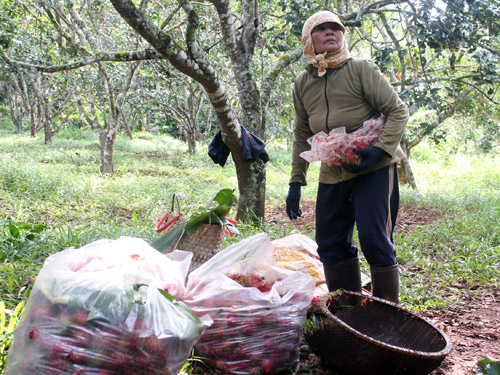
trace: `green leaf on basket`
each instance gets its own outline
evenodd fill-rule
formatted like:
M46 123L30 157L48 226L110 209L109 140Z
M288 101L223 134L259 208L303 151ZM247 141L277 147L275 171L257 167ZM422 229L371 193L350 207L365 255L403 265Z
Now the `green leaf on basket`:
M491 373L493 374L500 375L500 362L493 362L489 364L491 368L494 372Z
M187 221L186 226L186 232L189 236L190 235L194 233L205 223L211 224L211 212L206 210L204 211L200 210L191 215L190 219Z
M208 209L214 200L216 202L220 205L223 205L231 207L233 205L238 202L237 198L234 194L234 190L230 189L221 189L216 195L209 203L207 206Z
M183 220L174 228L169 232L150 245L159 251L162 251L168 247L172 243L179 240L182 235L184 234L184 230L187 222Z
M225 217L230 211L232 207L238 200L234 194L234 190L230 189L222 189L211 199L205 207L199 207L197 211L189 217L189 219L180 223L173 229L162 237L155 241L151 246L157 250L162 251L168 247L174 241L180 241L181 237L185 235L191 235L197 232L203 224L211 224L215 225L226 226L231 233L236 234L240 234L235 226L228 221Z
M230 211L233 205L238 201L234 194L234 190L230 189L222 189L211 199L205 207L199 207L198 209L187 221L185 229L187 235L191 235L197 231L204 224L225 225L225 217Z

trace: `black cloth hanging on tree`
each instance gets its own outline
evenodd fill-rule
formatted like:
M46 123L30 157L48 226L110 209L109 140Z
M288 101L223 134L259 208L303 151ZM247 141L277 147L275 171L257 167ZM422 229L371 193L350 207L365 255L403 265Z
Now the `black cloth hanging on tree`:
M250 163L260 159L264 162L268 162L270 159L268 154L265 149L266 144L259 138L245 129L243 126L241 126L242 132L243 155L246 163ZM221 131L218 131L209 144L208 154L214 163L224 166L230 153L229 149L222 139L222 135Z

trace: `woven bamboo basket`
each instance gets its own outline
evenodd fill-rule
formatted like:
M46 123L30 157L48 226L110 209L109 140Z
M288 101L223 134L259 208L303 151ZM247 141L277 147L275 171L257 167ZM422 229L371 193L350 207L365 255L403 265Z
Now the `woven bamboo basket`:
M391 375L400 374L421 375L428 374L439 366L452 349L451 341L444 332L431 323L412 312L396 304L379 298L342 290L327 294L320 300L320 306L324 315L322 321L316 327L305 331L305 337L312 351L320 358L323 365L332 373L342 375Z
M193 257L191 262L190 271L194 270L200 266L223 249L224 239L225 234L223 226L214 224L204 224L196 232L190 235L184 233L181 238L175 240L166 248L161 251L163 253L167 253L176 249L193 252ZM173 230L176 225L171 225L169 231Z

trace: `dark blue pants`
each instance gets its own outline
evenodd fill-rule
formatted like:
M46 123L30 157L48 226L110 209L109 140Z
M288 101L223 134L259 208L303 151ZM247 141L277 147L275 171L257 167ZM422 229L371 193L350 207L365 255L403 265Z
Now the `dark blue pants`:
M318 253L323 263L330 263L358 257L358 250L352 243L354 225L357 227L361 249L370 266L377 267L384 267L396 265L396 255L393 243L393 235L399 204L399 191L397 171L397 165L390 166L365 174L337 184L319 184L317 195L316 210L316 241L318 245Z

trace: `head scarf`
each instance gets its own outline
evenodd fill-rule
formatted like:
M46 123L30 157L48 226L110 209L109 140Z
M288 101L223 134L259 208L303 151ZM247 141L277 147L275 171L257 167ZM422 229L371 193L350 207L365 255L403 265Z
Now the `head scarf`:
M308 18L304 24L302 32L302 46L304 56L309 58L307 63L317 68L318 68L318 76L323 76L326 72L326 68L336 68L344 65L350 57L350 53L347 47L347 43L344 39L344 45L339 50L332 52L327 52L320 54L316 54L314 48L311 35L314 28L319 25L324 23L331 22L338 24L341 28L343 33L345 33L345 28L337 15L329 11L320 11Z

